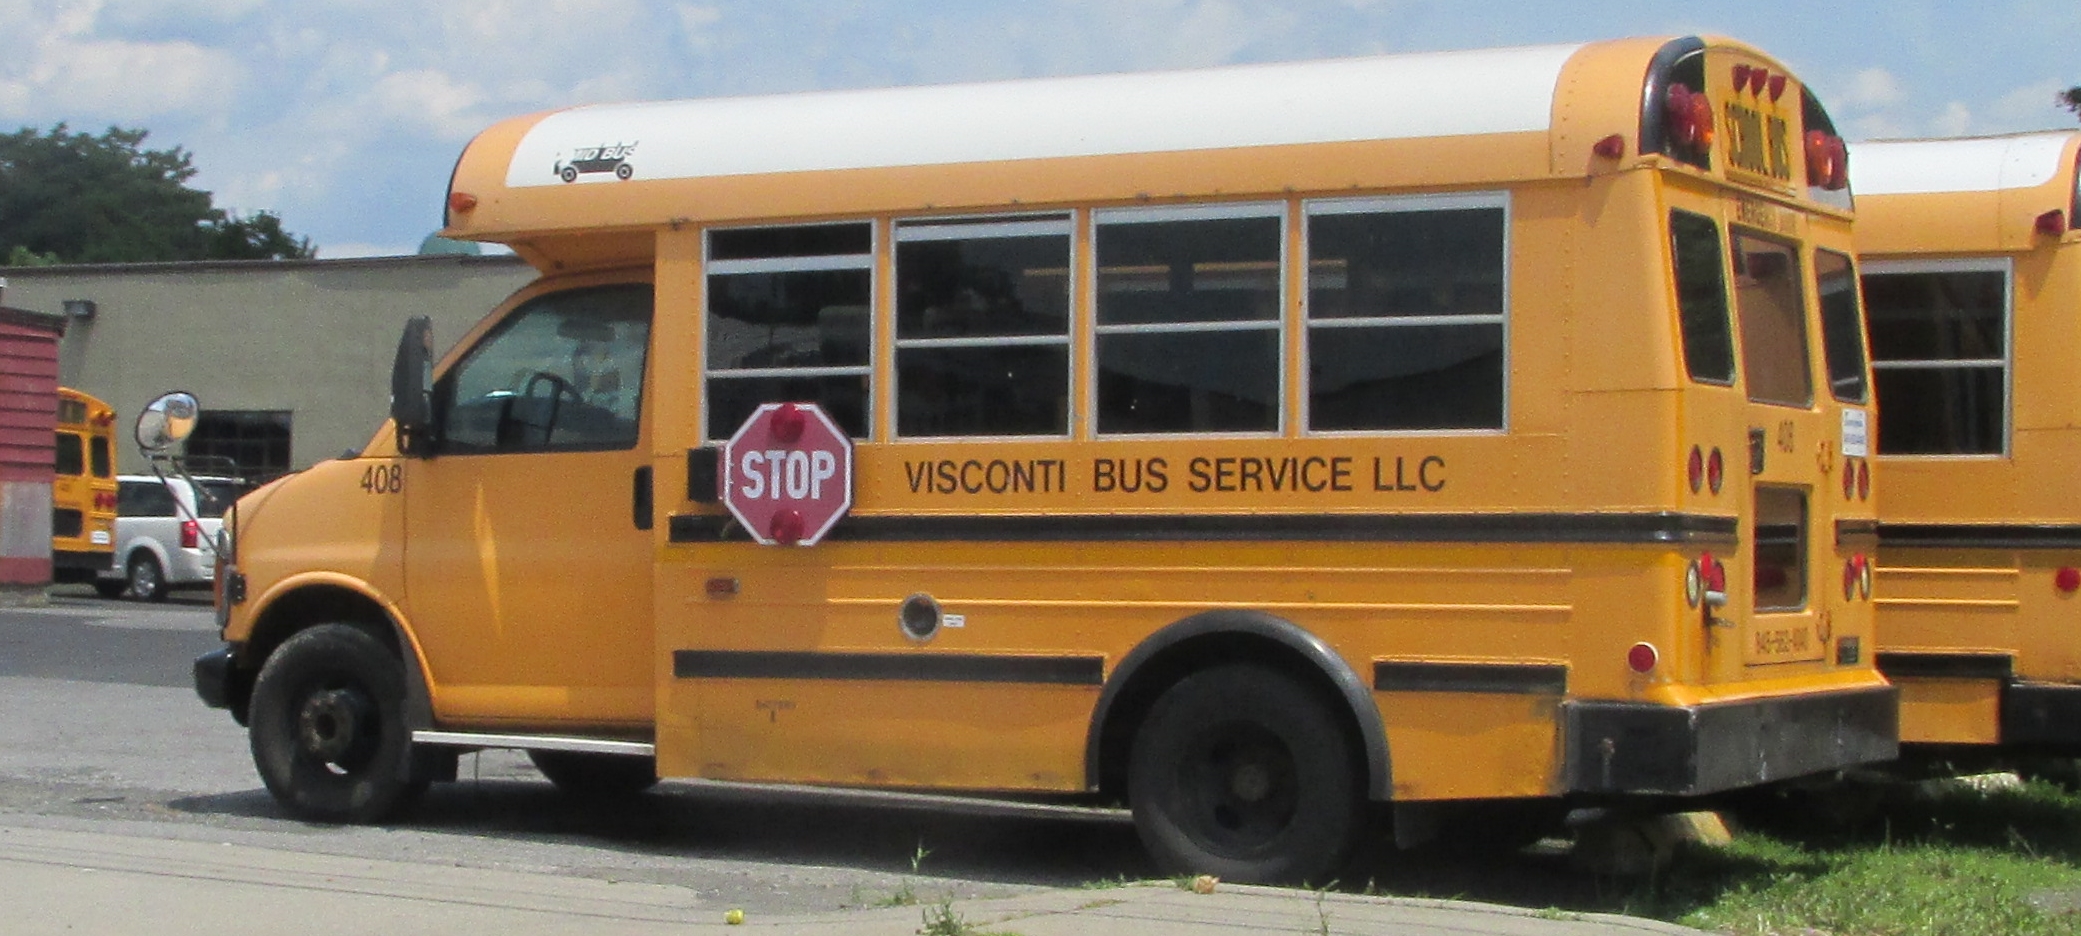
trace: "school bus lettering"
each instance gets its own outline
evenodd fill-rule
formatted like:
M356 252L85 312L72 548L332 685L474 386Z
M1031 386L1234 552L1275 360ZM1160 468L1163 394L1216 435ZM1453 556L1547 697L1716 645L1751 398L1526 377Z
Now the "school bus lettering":
M1727 159L1734 169L1784 182L1790 181L1792 169L1789 122L1782 116L1764 113L1737 100L1727 102L1724 107L1723 122L1728 136Z
M1060 493L1066 491L1066 461L1054 459L1010 460L1000 459L906 461L904 470L911 493L956 494Z
M1187 465L1192 478L1187 487L1195 493L1220 492L1293 492L1350 491L1353 458L1346 456L1271 459L1245 456L1212 458L1195 457Z
M366 494L392 494L401 493L403 485L403 467L400 463L388 465L373 465L363 471L359 486Z
M1167 460L1161 457L1125 459L1100 458L1093 460L1092 491L1102 493L1118 491L1124 493L1161 493L1168 489Z
M1421 490L1434 493L1442 490L1447 483L1444 477L1445 459L1436 455L1429 455L1418 461L1414 475L1414 484L1410 483L1407 461L1400 455L1393 459L1392 481L1385 478L1385 460L1378 457L1373 458L1373 491L1410 491Z

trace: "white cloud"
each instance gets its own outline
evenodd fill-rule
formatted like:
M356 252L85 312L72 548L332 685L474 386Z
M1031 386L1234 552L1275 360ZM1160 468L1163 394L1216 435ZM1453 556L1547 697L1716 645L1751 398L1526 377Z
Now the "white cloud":
M432 132L439 138L450 140L467 139L489 122L486 117L471 112L485 97L478 89L459 83L440 71L422 69L389 73L380 78L371 90L374 118L388 123L414 125Z
M1947 103L1941 112L1930 121L1930 128L1936 136L1955 136L1964 135L1970 132L1974 123L1972 111L1964 102L1952 101Z
M2072 126L2073 115L2060 104L2056 97L2060 92L2074 85L2053 80L2044 80L2015 88L1998 98L1988 110L1988 119L1994 125L1990 129L2002 132L2041 129L2057 126Z
M1841 96L1840 105L1851 110L1887 108L1898 104L1907 99L1907 94L1897 77L1885 68L1868 68L1856 73Z
M187 42L146 43L117 41L77 41L67 38L51 38L41 44L29 66L0 81L0 104L11 104L4 114L24 119L52 119L80 113L95 114L98 119L127 122L174 113L211 113L221 111L238 93L243 75L242 65L228 53Z

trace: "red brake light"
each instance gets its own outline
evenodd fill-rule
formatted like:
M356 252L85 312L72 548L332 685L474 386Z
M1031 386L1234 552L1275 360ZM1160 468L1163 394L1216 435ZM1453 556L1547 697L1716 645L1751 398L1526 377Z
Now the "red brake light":
M2038 232L2053 237L2061 236L2067 228L2064 212L2059 209L2054 209L2036 216L2035 227Z
M183 520L180 526L179 539L180 548L191 549L199 548L200 540L200 524L194 520Z
M1717 495L1722 491L1725 474L1724 459L1720 449L1716 447L1710 453L1707 465L1707 484L1712 493Z
M1868 461L1860 459L1857 464L1857 488L1859 500L1868 500L1870 496L1870 488L1871 484L1869 470Z
M1626 654L1627 666L1636 673L1644 675L1652 671L1659 662L1659 653L1651 643L1641 642L1630 647Z
M1664 103L1665 115L1668 120L1668 138L1679 147L1694 153L1702 153L1710 149L1713 139L1714 117L1709 99L1702 93L1693 91L1684 83L1673 83L1668 89Z
M2062 567L2056 570L2054 582L2056 589L2064 594L2071 594L2081 589L2081 570L2074 567Z
M1842 492L1846 501L1854 499L1857 472L1855 459L1846 459L1843 466L1844 472L1842 478Z
M1688 458L1686 472L1688 484L1692 493L1699 493L1703 488L1705 468L1703 452L1700 447L1694 446L1691 450Z

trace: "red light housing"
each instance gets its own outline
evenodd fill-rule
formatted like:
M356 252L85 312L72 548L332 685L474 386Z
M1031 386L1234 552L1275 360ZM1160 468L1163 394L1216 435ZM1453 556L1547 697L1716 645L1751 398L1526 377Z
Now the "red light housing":
M2065 233L2067 226L2064 212L2059 209L2054 209L2038 215L2035 221L2035 229L2040 233L2048 236L2057 237Z
M180 524L179 533L179 546L184 549L195 549L200 547L200 524L194 520L185 520Z
M1635 643L1627 652L1626 659L1628 667L1637 674L1645 675L1653 670L1659 662L1659 652L1652 644L1645 642Z
M1867 460L1859 459L1857 463L1857 488L1859 501L1868 500L1870 496L1871 484L1869 469L1869 464Z
M1695 154L1702 154L1710 149L1713 141L1714 117L1709 99L1703 93L1695 92L1683 83L1672 83L1668 89L1664 104L1668 138L1679 147Z
M792 545L799 542L805 534L805 520L798 510L784 508L774 514L770 522L769 537L777 543L784 545Z
M2081 588L2081 569L2069 566L2059 568L2055 573L2054 580L2055 588L2063 594L2072 594Z
M1787 86L1787 76L1782 74L1771 74L1768 81L1768 90L1770 99L1775 102L1781 98Z
M1751 69L1748 79L1748 90L1751 95L1761 95L1771 75L1767 69L1758 67Z
M790 403L780 405L774 412L770 422L770 429L774 438L784 444L791 444L797 441L806 427L807 417L803 410L794 404Z
M1847 148L1842 139L1820 130L1811 130L1806 133L1805 150L1809 185L1831 191L1847 187Z
M1727 580L1725 567L1709 552L1701 554L1699 561L1700 570L1706 587L1709 591L1725 593Z
M1606 159L1619 159L1625 155L1625 138L1619 134L1611 134L1597 141L1593 146L1593 151L1596 156Z
M1843 576L1843 594L1846 601L1855 600L1861 575L1859 569L1859 557L1854 556L1845 561Z
M1691 492L1695 494L1700 493L1704 485L1705 463L1704 456L1700 447L1694 445L1689 454L1686 471L1687 481Z
M478 198L471 194L457 191L452 193L448 196L447 205L452 214L465 214L474 210L479 202Z
M1842 487L1843 496L1846 501L1853 500L1855 495L1857 473L1855 459L1846 459L1843 466Z
M1708 458L1706 471L1708 487L1715 496L1722 492L1725 476L1725 461L1720 449L1715 447L1711 452Z

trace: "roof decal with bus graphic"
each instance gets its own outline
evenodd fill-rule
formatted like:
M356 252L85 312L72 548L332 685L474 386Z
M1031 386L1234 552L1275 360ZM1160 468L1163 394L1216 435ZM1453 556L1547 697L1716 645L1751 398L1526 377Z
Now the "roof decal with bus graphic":
M1987 192L2038 187L2054 179L2064 166L2063 153L2073 134L2069 130L1988 137L1931 140L1876 141L1854 144L1849 169L1854 190L1859 196L1922 194L1953 192Z
M549 115L525 133L507 167L506 184L515 188L617 180L689 178L1354 141L1547 131L1561 70L1580 44L1240 66L1174 72L1085 76L974 84L825 92L582 107ZM643 148L641 171L630 172L636 140Z

